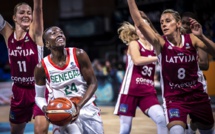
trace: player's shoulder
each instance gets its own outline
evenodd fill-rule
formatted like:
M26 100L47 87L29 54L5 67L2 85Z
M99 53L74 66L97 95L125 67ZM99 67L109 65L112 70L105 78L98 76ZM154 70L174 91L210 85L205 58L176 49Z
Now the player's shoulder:
M86 55L86 54L85 50L84 50L80 48L74 48L75 50L76 56L82 56Z
M45 74L45 70L41 62L40 62L35 66L34 70L34 74L37 76L40 76L41 78L42 74Z
M138 41L137 40L133 40L128 43L129 45L132 44L138 44Z
M35 69L43 69L43 67L42 62L40 62L36 65Z

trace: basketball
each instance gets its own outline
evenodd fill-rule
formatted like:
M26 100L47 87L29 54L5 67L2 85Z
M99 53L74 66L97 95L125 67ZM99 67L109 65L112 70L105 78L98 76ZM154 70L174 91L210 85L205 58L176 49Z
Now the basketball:
M63 97L58 97L60 98L55 98L57 99L52 100L48 103L47 108L46 115L48 119L51 123L55 125L62 126L66 125L71 122L71 121L73 117L76 113L76 108L74 104L71 100L68 99Z
M79 101L83 98L81 97L74 97L70 98L71 101L76 104L80 102Z

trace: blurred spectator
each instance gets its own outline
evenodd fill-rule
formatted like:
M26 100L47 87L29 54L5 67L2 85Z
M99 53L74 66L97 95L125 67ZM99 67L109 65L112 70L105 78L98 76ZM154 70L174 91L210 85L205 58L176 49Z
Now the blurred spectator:
M92 64L94 71L95 75L98 76L102 76L103 74L103 69L98 59L95 59Z

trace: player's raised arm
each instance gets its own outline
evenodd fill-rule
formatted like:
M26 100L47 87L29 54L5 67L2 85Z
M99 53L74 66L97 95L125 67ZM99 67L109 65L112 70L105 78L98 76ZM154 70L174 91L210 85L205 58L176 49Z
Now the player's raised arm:
M43 15L43 10L42 3L43 5L43 0L34 0L33 16L33 20L30 26L29 33L30 35L36 43L38 45L43 46L42 36L44 28Z
M1 33L4 38L6 45L8 44L7 41L10 35L12 34L13 30L12 26L5 20L4 19L2 15L0 13L0 35Z
M147 24L146 24L141 16L137 6L135 2L135 0L127 0L128 2L129 10L132 18L135 24L145 37L155 48L158 52L157 51L158 55L160 52L158 51L163 44L164 46L164 42L165 42L162 37L157 35L157 33L155 33L153 29Z
M205 36L203 33L201 24L194 19L190 18L191 28L191 30L193 34L194 35L200 39L195 39L195 38L191 33L191 38L193 38L195 42L193 43L197 45L196 46L204 50L213 56L215 56L215 43Z

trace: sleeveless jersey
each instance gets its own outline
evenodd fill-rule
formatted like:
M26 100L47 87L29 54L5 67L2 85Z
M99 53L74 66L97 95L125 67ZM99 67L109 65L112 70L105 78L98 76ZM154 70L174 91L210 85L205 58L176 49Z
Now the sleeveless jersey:
M126 70L123 81L121 86L120 93L121 94L127 94L137 96L141 96L156 92L154 88L154 82L155 64L157 63L151 63L146 65L136 66L133 62L130 55L128 53L127 55L127 59ZM140 51L141 56L148 57L152 56L156 56L154 49L152 50L148 50L144 48L142 43L139 40L138 43L140 48L139 52Z
M67 59L66 64L62 67L60 67L54 64L51 59L50 55L46 56L42 61L42 64L45 70L48 85L47 85L51 91L52 94L54 98L63 97L67 97L69 98L78 96L82 98L85 93L87 88L87 84L82 75L81 74L78 61L76 55L76 48L65 48L67 52ZM87 103L89 103L95 100L95 99L94 95Z
M161 79L161 87L163 91L163 96L168 99L174 99L185 98L187 93L187 97L191 97L190 95L197 93L205 92L203 88L202 80L199 76L200 69L198 65L197 52L193 45L192 44L189 34L181 35L182 40L182 44L183 46L181 48L177 47L175 47L172 43L168 41L166 37L164 35L165 43L163 47L159 56L159 61L161 65L161 71L160 69Z
M37 64L41 61L43 53L43 47L39 46L33 41L29 35L28 31L25 36L22 40L17 41L15 38L15 34L13 33L8 39L8 49L9 61L11 68L11 78L16 85L21 86L30 86L34 87L34 69Z

